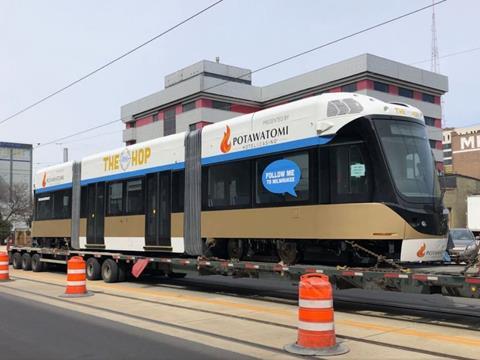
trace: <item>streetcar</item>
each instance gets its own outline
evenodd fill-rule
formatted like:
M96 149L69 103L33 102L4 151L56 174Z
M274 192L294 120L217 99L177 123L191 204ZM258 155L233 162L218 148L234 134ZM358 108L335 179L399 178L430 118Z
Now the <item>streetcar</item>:
M86 157L77 162L69 162L40 170L35 174L33 236L36 246L94 250L139 254L171 254L177 256L206 256L224 259L265 259L290 264L298 263L373 264L377 255L402 263L442 261L447 245L447 223L433 157L427 137L423 115L419 110L406 104L388 103L357 93L326 93L208 125L202 129L171 135Z

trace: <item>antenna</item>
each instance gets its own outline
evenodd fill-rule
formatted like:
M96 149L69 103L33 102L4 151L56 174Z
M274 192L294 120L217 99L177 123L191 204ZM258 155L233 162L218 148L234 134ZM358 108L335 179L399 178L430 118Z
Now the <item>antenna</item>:
M435 9L434 4L435 0L432 0L432 13L431 34L432 38L431 39L431 71L437 73L438 73L440 69L439 56L436 28Z
M436 24L435 7L434 5L436 0L432 0L432 11L431 34L431 67L430 69L432 72L439 73L440 69L439 55L437 35ZM441 115L442 127L446 127L446 122L444 108L445 104L444 102L444 98L442 95L441 100Z

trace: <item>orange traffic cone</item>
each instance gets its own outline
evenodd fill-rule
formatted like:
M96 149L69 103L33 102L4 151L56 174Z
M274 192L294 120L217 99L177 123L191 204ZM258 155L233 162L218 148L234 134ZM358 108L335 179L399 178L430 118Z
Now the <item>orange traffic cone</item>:
M324 356L345 354L350 350L343 343L337 343L335 333L332 288L327 275L316 274L310 274L302 275L300 279L299 290L299 311L298 338L296 343L284 346L284 349L288 352L303 355L320 355Z
M8 254L4 252L0 252L0 282L6 281L10 281L9 274L9 258Z
M78 256L73 256L67 263L67 285L66 289L65 294L61 295L63 297L79 297L90 296L94 294L87 291L86 284L86 264L82 257Z

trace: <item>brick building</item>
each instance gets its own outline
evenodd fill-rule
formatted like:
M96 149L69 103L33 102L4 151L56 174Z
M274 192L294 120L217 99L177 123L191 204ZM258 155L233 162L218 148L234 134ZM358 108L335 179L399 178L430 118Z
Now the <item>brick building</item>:
M480 179L480 125L457 128L446 128L443 132L443 151L445 162L445 174L458 174L479 179Z
M448 80L445 76L369 54L365 54L265 86L253 86L249 69L241 68L204 60L176 72L165 77L165 89L122 106L121 113L125 128L123 132L123 141L128 145L158 137L183 131L288 102L327 92L356 92L374 97L387 102L400 102L407 103L418 108L424 113L428 135L438 168L442 169L443 154L442 149L441 110L441 96L448 91Z

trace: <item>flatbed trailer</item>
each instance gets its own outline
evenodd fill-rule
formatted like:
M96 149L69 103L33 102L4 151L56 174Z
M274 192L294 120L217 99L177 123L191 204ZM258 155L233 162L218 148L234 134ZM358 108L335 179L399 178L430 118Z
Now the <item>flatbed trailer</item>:
M189 274L202 275L220 275L241 278L247 277L254 278L275 278L280 280L297 281L301 275L309 273L321 273L329 276L330 281L335 288L340 289L356 288L370 290L378 290L425 294L439 294L458 297L480 298L480 267L478 263L466 269L465 265L457 265L448 263L433 265L414 264L408 268L392 267L352 267L296 264L288 266L276 263L249 261L236 261L213 258L151 257L113 252L59 249L19 246L14 245L7 248L11 259L15 253L34 255L38 254L42 263L66 264L69 258L73 256L80 256L86 260L92 257L103 263L108 258L119 264L129 267L141 261L152 270L173 277L182 277Z

